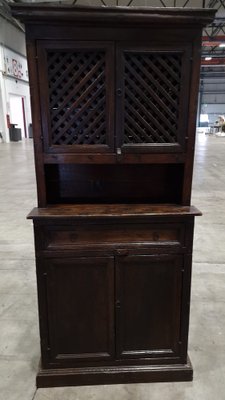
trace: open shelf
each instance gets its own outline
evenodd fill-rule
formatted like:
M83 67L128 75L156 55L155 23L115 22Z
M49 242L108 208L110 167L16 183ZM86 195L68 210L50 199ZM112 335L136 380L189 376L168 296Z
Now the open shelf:
M182 204L182 186L184 170L183 164L170 164L128 165L105 165L57 164L45 165L45 173L47 192L47 204L74 203L90 203L94 204L111 203L173 203Z

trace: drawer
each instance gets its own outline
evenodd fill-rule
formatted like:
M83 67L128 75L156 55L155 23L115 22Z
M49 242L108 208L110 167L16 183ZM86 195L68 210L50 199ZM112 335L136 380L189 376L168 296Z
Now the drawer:
M136 224L138 223L130 224L91 224L85 223L87 224L71 225L53 225L39 227L43 231L40 232L42 247L42 249L72 249L81 246L95 246L93 247L108 245L129 245L141 244L158 246L167 245L171 245L182 246L184 242L184 224Z

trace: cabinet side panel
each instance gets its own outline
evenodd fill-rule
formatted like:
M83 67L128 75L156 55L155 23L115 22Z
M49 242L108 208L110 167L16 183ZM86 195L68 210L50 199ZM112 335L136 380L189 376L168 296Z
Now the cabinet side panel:
M193 56L192 65L192 69L190 87L189 107L188 128L187 154L184 173L184 180L182 202L183 205L189 205L191 200L192 179L193 173L194 152L195 144L196 127L197 111L198 93L200 72L201 52L201 30L196 36L195 42L194 40L192 58Z
M184 262L184 269L182 287L182 307L181 311L182 319L181 331L182 351L182 357L184 364L187 360L187 356L188 338L189 325L190 311L190 303L191 285L192 263L192 255L188 253L185 257Z
M44 172L43 149L42 135L41 116L40 108L39 87L37 65L36 46L35 41L31 41L28 37L26 40L27 46L27 54L29 74L30 90L31 101L32 121L33 130L34 148L36 174L37 185L38 205L43 208L46 204L46 199L45 176Z

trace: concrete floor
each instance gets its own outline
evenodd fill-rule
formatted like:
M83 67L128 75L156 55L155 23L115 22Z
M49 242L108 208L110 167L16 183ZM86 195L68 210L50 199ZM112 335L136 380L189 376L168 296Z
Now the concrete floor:
M39 346L37 314L35 272L32 224L25 219L31 208L36 205L36 193L33 160L32 140L8 144L0 144L0 400L81 400L85 399L98 400L102 399L112 400L117 399L154 400L158 399L173 400L225 400L225 225L225 138L209 137L199 133L197 144L192 203L204 213L204 217L198 217L196 221L194 256L189 352L194 368L194 381L190 383L165 383L122 385L43 389L35 390L35 377L39 360Z

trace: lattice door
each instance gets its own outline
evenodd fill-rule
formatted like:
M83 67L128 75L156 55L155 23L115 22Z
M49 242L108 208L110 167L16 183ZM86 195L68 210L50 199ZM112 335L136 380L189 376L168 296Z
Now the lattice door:
M57 151L66 147L68 151L73 151L73 148L90 151L95 151L95 148L105 147L106 151L111 147L111 139L114 135L109 135L110 118L108 110L109 105L110 87L109 79L106 75L107 64L109 61L107 45L102 49L95 48L93 44L89 48L74 46L68 46L64 49L61 43L62 50L56 46L45 49L45 64L44 79L42 73L44 68L40 65L40 79L44 80L48 89L47 98L44 99L44 113L46 113L46 106L49 111L47 124L48 128L48 147Z
M181 105L181 88L182 66L182 53L176 52L136 52L124 51L122 54L122 61L123 69L122 74L124 92L122 98L124 111L122 125L122 132L121 145L128 147L145 145L149 149L152 145L158 147L163 146L166 148L180 144L180 135L179 125Z

